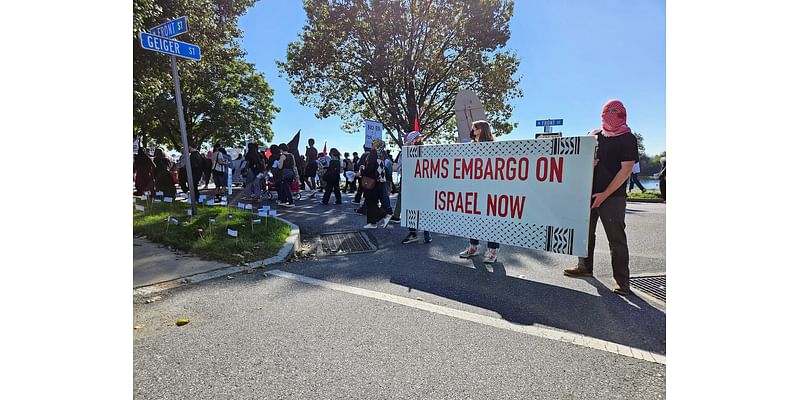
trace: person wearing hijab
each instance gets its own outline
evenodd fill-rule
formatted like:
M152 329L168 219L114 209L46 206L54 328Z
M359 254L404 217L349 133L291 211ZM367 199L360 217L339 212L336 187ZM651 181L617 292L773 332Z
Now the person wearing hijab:
M155 165L153 161L146 152L145 146L140 146L134 163L135 181L135 186L136 190L134 194L140 196L146 192L153 193L155 188L154 181L154 177Z
M614 99L609 101L603 106L601 114L602 129L597 129L589 133L596 136L598 141L596 153L592 191L588 247L588 257L579 257L577 266L563 270L566 276L593 276L593 254L595 245L597 221L600 219L609 242L613 275L616 285L612 292L622 295L630 294L629 279L629 256L625 226L626 191L625 184L632 171L634 164L639 161L637 141L627 124L627 112L621 101Z
M495 137L492 133L491 128L488 122L484 120L477 120L472 123L470 135L473 139L472 142L481 142L494 141ZM483 263L492 263L496 262L499 249L499 243L495 242L487 242L487 250L483 257ZM478 250L479 240L475 239L470 239L470 245L463 251L458 254L462 258L469 258L478 254Z

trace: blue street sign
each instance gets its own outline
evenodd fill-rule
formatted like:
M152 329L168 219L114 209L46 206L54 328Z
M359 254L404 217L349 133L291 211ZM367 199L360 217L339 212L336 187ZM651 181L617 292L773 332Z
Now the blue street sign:
M170 21L150 29L149 33L154 35L163 37L168 38L172 38L188 31L187 17L184 16Z
M200 60L201 55L199 46L150 34L141 31L140 36L141 46L145 49L175 56L196 60Z
M563 119L550 119L546 120L536 120L536 125L537 127L542 126L546 126L563 125Z

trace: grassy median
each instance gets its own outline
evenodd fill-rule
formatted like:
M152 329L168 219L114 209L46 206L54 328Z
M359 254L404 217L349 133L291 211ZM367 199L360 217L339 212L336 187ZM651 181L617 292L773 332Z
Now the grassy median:
M189 204L182 202L167 203L136 199L133 212L134 236L143 237L150 241L167 245L199 256L204 259L220 261L232 264L247 262L258 261L275 256L291 232L290 226L272 217L259 217L256 210L246 210L221 206L197 205L197 215L191 216L186 213L190 208ZM233 237L228 234L229 229L236 231L239 237Z

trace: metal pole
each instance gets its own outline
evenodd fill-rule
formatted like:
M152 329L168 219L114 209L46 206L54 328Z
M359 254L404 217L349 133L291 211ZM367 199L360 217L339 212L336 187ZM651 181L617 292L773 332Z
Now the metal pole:
M176 101L183 146L183 152L187 173L187 177L190 190L192 214L196 214L196 204L197 198L195 192L193 172L191 166L189 148L184 117L180 83L175 56L170 56L175 87Z

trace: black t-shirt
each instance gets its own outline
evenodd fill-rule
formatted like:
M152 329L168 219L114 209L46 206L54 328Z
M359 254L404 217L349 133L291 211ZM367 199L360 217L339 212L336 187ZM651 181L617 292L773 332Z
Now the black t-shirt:
M596 157L599 161L594 170L593 185L592 194L604 192L621 168L621 162L626 161L639 162L637 140L633 134L629 132L615 137L609 137L603 136L602 133L595 134L598 139L598 144ZM626 196L625 184L622 184L610 197Z

